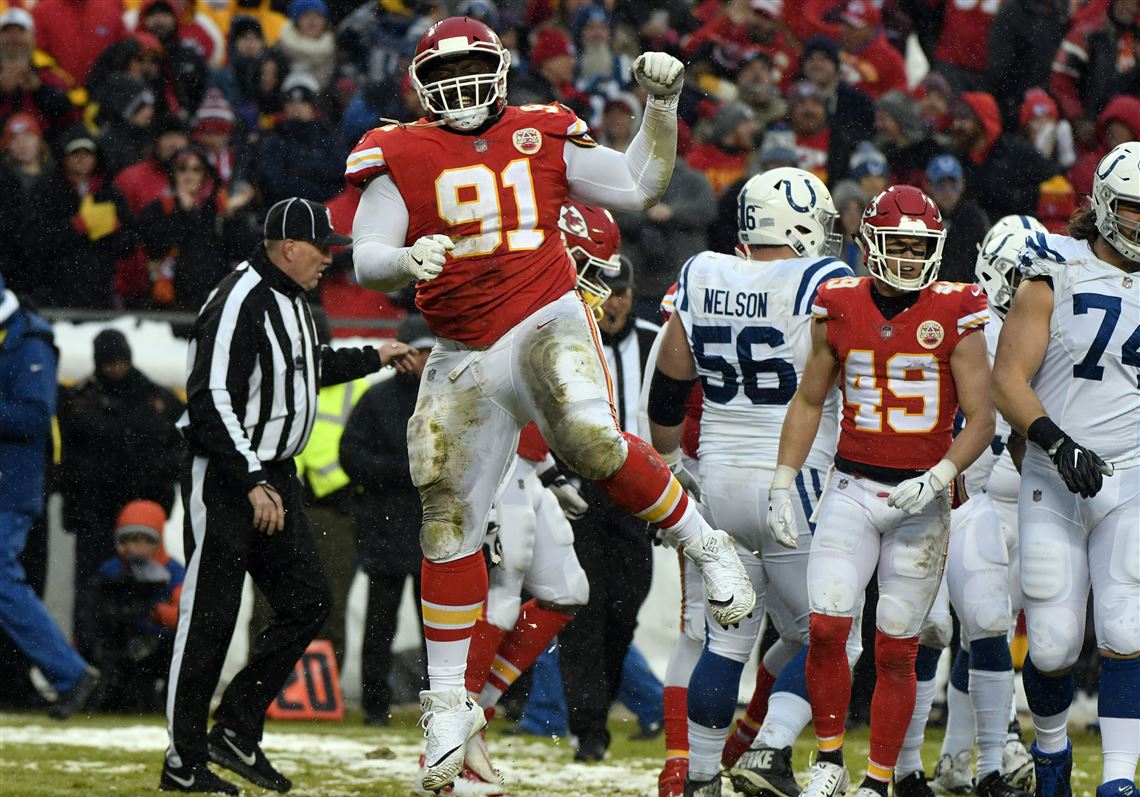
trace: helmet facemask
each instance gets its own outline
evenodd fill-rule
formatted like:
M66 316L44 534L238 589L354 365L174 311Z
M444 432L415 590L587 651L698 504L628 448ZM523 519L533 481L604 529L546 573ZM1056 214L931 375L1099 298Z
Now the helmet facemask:
M616 253L609 261L590 255L581 245L569 248L570 255L574 260L577 272L576 288L599 321L603 315L603 305L612 293L612 289L603 278L615 278L620 272L620 260Z
M1124 200L1117 196L1111 196L1108 191L1094 189L1093 204L1097 228L1104 239L1125 258L1134 262L1140 262L1140 220L1124 216L1119 211L1122 202L1133 213L1140 214L1140 203ZM1101 194L1106 194L1102 199Z
M423 107L455 130L474 130L486 122L499 108L506 98L506 80L510 62L510 52L489 42L468 42L464 40L461 48L449 53L430 50L416 56L409 68L412 84ZM420 76L431 78L430 72L442 62L475 56L486 63L487 70L478 72L422 82Z
M944 230L931 231L919 223L912 226L888 227L875 227L865 224L861 240L865 253L867 270L877 279L899 291L918 291L927 287L937 279L945 236ZM902 251L899 247L901 238L918 239L924 243L923 252L916 253L913 249ZM916 274L904 277L902 270L911 266ZM890 267L888 260L897 262L899 266L898 272Z

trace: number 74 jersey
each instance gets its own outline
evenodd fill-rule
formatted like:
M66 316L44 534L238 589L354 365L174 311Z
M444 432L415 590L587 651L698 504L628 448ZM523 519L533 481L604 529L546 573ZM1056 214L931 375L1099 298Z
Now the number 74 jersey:
M881 468L904 470L926 470L942 459L952 442L953 426L959 403L949 360L960 339L985 327L989 317L985 295L978 286L959 283L937 282L922 290L917 302L888 320L880 312L871 294L871 277L831 279L819 288L812 310L813 317L827 320L827 338L840 363L844 404L837 455L847 460Z

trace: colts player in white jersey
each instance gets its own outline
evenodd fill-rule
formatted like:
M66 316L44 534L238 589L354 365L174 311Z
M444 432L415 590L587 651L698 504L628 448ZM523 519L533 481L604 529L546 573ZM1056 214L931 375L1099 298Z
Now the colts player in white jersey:
M999 415L991 450L984 452L965 473L969 502L951 514L952 531L945 587L960 593L954 608L967 630L953 662L947 695L948 717L938 764L930 786L937 795L967 795L975 789L971 763L975 737L979 745L978 782L1000 767L1004 781L1016 789L1032 789L1032 762L1021 740L1012 693L1003 701L1008 704L1009 723L1004 746L998 740L1001 733L1000 701L984 693L995 689L994 681L1005 681L1007 655L997 650L996 633L988 633L978 640L979 653L970 658L978 628L996 632L999 622L990 605L981 600L997 588L992 578L1001 575L1007 582L1011 625L1022 609L1018 561L1017 500L1020 478L1009 452L1010 425ZM1015 264L1028 236L1048 231L1037 219L1024 215L1009 215L999 220L987 233L980 246L975 268L976 278L985 291L993 314L984 334L991 359L1019 277ZM990 525L995 514L1005 550L995 548L993 534L969 541ZM961 594L962 585L970 584L965 596ZM1002 668L992 666L1000 655ZM980 590L972 589L976 579Z
M739 194L739 256L707 252L696 255L680 271L675 312L665 328L648 402L653 443L667 462L680 458L679 440L685 400L698 376L704 393L699 454L703 500L714 522L731 534L738 554L752 580L760 608L766 594L777 597L766 605L777 627L792 640L791 654L806 642L808 613L806 569L810 538L807 525L836 445L839 391L830 396L830 423L823 423L805 467L796 479L804 540L796 550L786 550L766 532L765 512L786 406L793 395L810 349L811 307L818 285L831 278L853 276L849 268L829 254L837 240L833 230L837 214L825 185L807 171L782 167L759 174L748 181ZM688 703L690 758L686 795L720 795L720 755L733 717L742 669L755 645L764 613L757 611L731 629L707 622L706 645L689 682ZM790 748L783 763L790 778Z
M1100 161L1095 174L1091 209L1076 213L1069 225L1070 236L1039 234L1030 239L1018 262L1023 276L1000 337L992 380L995 403L1014 429L1030 441L1023 460L1019 512L1021 578L1030 644L1023 679L1037 735L1033 748L1038 797L1069 797L1073 747L1067 735L1067 716L1074 689L1071 669L1081 651L1089 590L1092 586L1095 634L1101 657L1098 715L1102 739L1103 771L1098 797L1134 794L1140 743L1140 141L1119 144Z

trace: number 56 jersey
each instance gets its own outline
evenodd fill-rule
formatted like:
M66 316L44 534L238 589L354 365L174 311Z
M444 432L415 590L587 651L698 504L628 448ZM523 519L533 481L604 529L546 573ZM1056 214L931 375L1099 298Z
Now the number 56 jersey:
M474 346L490 345L527 316L575 287L575 270L557 224L569 190L565 146L594 147L586 126L568 107L555 104L508 106L490 127L477 134L461 134L442 126L419 123L379 127L365 134L346 160L346 180L360 188L379 175L389 174L406 206L408 218L405 246L427 235L445 234L455 243L438 278L417 284L417 304L435 334Z
M950 368L950 357L962 337L984 329L989 317L985 295L978 286L937 281L923 290L915 303L888 320L881 314L872 297L872 277L833 279L820 287L812 311L814 317L827 320L827 338L840 363L844 404L837 456L852 463L903 471L928 470L944 456L952 441L953 425L958 409L958 396Z
M818 286L830 278L852 275L850 268L834 258L798 258L776 261L754 261L706 251L691 258L680 273L674 304L692 351L703 390L699 457L702 462L769 468L775 468L781 430L788 404L797 388L811 348L810 331L812 303ZM825 471L835 450L839 397L833 390L806 466Z

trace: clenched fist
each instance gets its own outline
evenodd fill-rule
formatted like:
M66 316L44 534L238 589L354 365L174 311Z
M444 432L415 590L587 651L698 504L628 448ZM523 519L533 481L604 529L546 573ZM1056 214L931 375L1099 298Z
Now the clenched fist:
M415 279L425 281L431 280L439 276L442 271L446 258L446 253L454 248L454 244L448 236L438 234L419 238L403 255L400 260L401 269Z
M659 52L647 52L638 56L633 65L634 78L651 95L660 99L668 99L680 94L684 78L684 68L682 62L667 53Z

